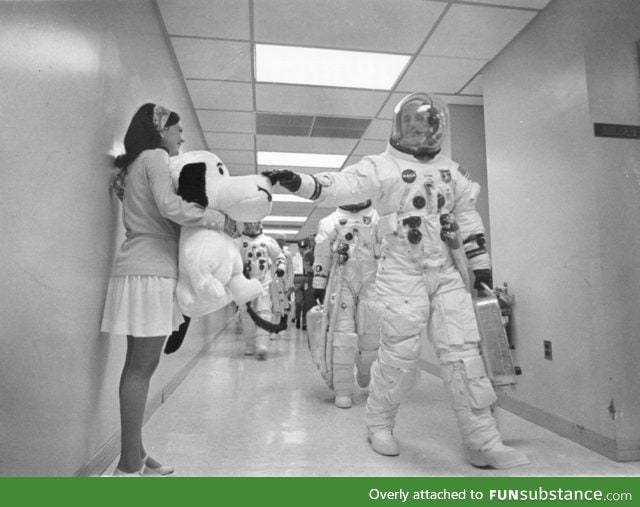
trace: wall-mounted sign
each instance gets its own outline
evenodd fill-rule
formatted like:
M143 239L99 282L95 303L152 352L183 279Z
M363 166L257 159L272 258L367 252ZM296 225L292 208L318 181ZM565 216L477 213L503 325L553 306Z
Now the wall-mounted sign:
M594 133L596 137L626 138L629 139L640 139L640 126L634 125L610 124L598 123L594 123Z

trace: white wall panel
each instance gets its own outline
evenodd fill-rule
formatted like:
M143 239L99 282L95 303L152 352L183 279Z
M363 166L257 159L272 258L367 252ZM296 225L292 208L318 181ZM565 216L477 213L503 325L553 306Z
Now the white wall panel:
M119 201L108 192L114 167L107 153L122 140L133 112L145 102L158 102L181 113L187 136L186 149L204 148L189 101L153 3L140 1L79 2L0 2L0 109L5 127L0 142L3 166L3 183L0 187L0 226L3 236L0 245L0 318L3 328L3 352L0 356L0 475L73 475L83 467L119 432L117 385L124 359L125 338L99 334L104 298L114 252L123 239ZM151 385L151 399L158 399L165 385L202 347L202 337L195 335L178 357L165 357ZM215 332L214 321L207 332Z

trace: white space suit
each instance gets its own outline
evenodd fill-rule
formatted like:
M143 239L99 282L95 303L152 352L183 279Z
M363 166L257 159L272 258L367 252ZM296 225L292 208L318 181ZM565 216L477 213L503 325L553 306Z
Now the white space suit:
M275 238L278 245L282 251L285 257L285 276L281 278L275 277L276 265L272 270L272 274L275 278L276 286L277 287L275 291L278 299L277 311L289 315L292 308L291 301L291 296L294 291L294 277L293 256L286 244L286 239L285 235L280 235Z
M344 252L347 258L341 269L340 295L326 295L325 304L334 304L339 301L338 307L331 310L337 313L333 332L333 381L336 407L351 408L354 385L354 363L357 370L357 382L362 387L368 387L371 366L377 355L379 336L374 316L375 288L374 284L377 265L378 248L376 236L377 212L371 207L371 200L359 204L340 208L320 221L315 239L313 276L312 286L316 294L322 295L326 288L333 258L337 251Z
M364 157L361 161L338 172L317 173L313 176L285 171L264 174L299 196L315 199L322 207L347 204L357 199L371 199L379 215L378 230L382 240L376 280L377 297L376 308L381 335L379 354L372 368L370 389L365 418L372 447L378 454L393 455L399 454L398 444L392 434L398 408L417 381L421 344L420 335L425 329L439 359L444 383L450 397L469 460L473 465L507 468L528 463L527 456L504 445L491 409L496 397L479 352L480 337L469 292L454 261L454 253L466 250L471 270L490 270L490 259L483 247L483 224L474 206L480 189L458 164L439 153L446 125L446 106L437 99L425 94L411 94L396 105L392 134L386 151L380 155ZM442 226L453 215L457 220L460 236L466 241L462 247L446 239L451 230Z
M262 227L260 223L246 223L241 234L236 240L240 249L245 269L245 274L251 278L260 280L265 288L265 294L253 300L251 306L258 316L266 321L275 322L280 319L282 310L277 309L274 313L274 304L270 288L273 281L273 274L280 277L284 277L286 272L286 259L276 240L262 233ZM270 332L256 325L242 306L240 312L245 343L245 355L257 354L258 359L265 359L268 353L268 348L270 340Z

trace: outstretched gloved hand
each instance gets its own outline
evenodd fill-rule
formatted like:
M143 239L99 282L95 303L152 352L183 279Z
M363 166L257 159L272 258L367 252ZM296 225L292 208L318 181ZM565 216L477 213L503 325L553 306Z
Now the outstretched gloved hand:
M279 184L291 192L296 192L300 188L302 181L300 175L290 170L273 170L271 171L266 171L262 172L262 175L268 177L272 185Z

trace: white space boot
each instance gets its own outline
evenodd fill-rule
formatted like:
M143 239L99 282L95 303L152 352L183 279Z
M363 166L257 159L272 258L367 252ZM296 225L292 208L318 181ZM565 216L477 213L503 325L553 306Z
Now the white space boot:
M368 430L368 439L373 450L379 454L387 456L395 456L399 455L399 449L398 442L392 434L392 429L386 428L373 432L372 430Z
M468 458L472 465L478 467L490 467L496 469L506 469L529 464L530 462L528 458L524 453L506 445L499 441L487 450L475 450L467 449Z
M268 352L268 347L270 339L269 335L258 334L256 338L256 355L259 360L263 360L266 359Z
M352 408L353 402L351 392L336 392L335 394L334 403L336 407L341 408Z

